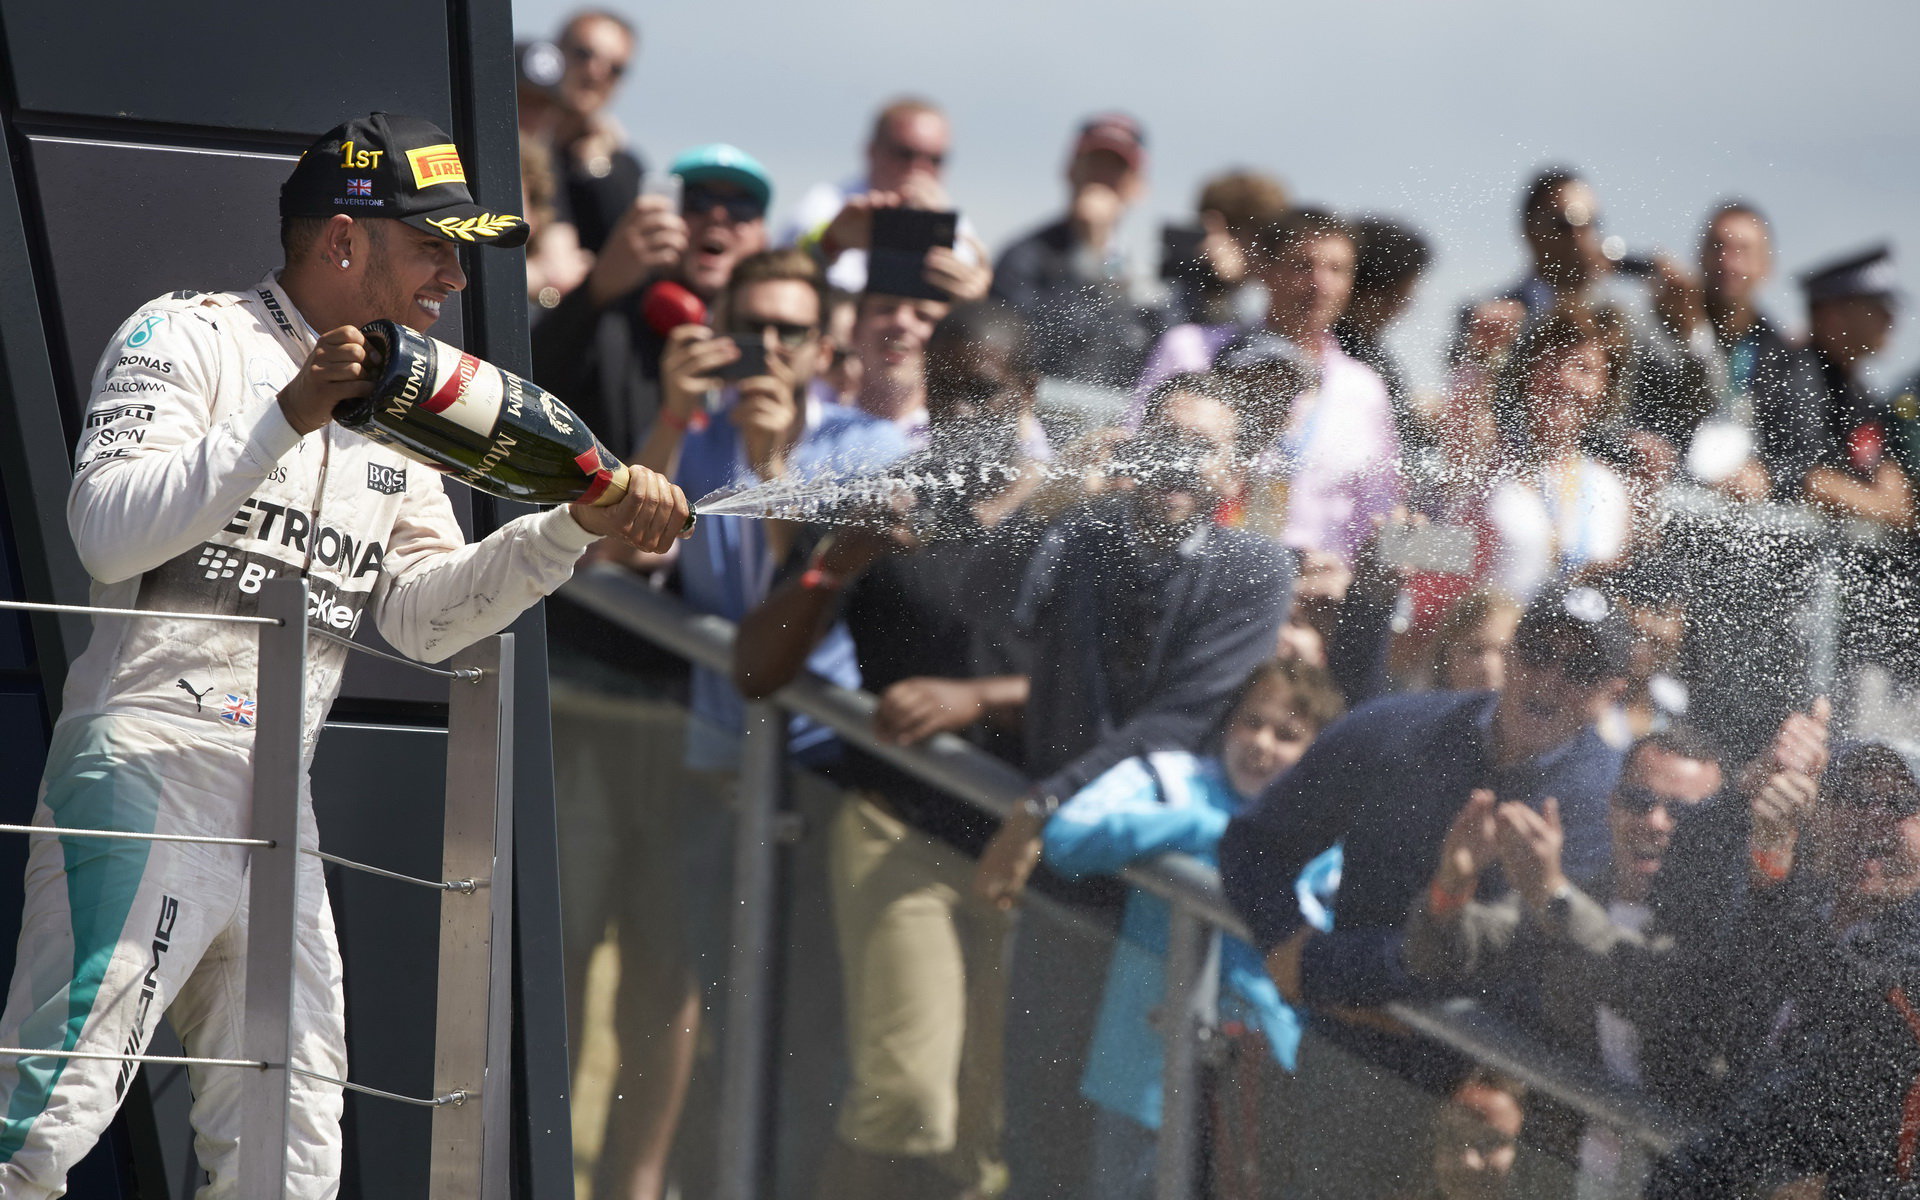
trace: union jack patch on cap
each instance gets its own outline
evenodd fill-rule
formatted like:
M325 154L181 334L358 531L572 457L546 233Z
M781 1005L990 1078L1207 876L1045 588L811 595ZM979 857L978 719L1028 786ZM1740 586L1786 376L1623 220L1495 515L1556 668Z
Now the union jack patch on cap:
M349 195L372 196L372 179L349 179L346 183L346 190Z

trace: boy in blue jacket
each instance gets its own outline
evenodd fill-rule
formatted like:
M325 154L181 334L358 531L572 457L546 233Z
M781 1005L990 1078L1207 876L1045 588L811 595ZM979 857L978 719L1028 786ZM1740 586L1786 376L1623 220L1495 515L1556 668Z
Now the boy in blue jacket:
M1043 833L1043 861L1067 877L1110 873L1169 852L1187 853L1211 863L1230 818L1298 760L1320 730L1339 716L1344 704L1326 671L1297 661L1277 659L1261 664L1242 685L1207 755L1165 750L1124 760L1073 796L1049 821ZM1161 1124L1163 1044L1153 1013L1163 1001L1170 911L1165 900L1135 888L1129 896L1081 1084L1081 1093L1098 1107L1093 1194L1107 1199L1151 1196L1157 1130ZM1291 1071L1301 1030L1300 1019L1280 997L1255 949L1236 939L1226 939L1221 956L1222 1015L1262 1032L1276 1060ZM1303 914L1325 929L1331 923L1326 906L1338 884L1340 851L1337 845L1309 864L1299 877Z

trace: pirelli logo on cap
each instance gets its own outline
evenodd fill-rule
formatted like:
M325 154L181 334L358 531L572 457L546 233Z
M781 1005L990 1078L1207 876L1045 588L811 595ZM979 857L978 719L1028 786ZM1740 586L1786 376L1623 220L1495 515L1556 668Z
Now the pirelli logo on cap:
M453 143L445 143L405 151L417 188L423 189L435 185L453 183L465 184L467 180L456 147Z

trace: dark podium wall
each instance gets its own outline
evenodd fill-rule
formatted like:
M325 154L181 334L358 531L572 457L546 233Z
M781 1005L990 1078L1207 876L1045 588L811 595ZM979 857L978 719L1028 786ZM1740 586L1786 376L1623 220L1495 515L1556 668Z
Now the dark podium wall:
M337 0L321 6L206 0L183 6L121 0L0 0L0 285L0 596L84 604L88 585L66 536L63 509L75 431L93 366L115 326L145 300L182 287L218 291L248 285L278 263L276 190L302 147L340 119L378 109L423 114L454 134L482 201L519 208L508 0ZM537 610L514 626L519 658L516 741L517 915L515 1081L516 1194L545 1197L571 1194L570 1139L543 630ZM334 852L415 874L438 876L445 686L432 678L357 656L315 762L314 790L324 844ZM346 963L351 1071L357 1082L425 1096L431 1087L437 899L432 893L376 878L329 874ZM0 613L0 821L27 821L66 665L86 643L86 619ZM149 1068L107 1141L70 1180L75 1197L186 1200L195 1184L184 1071ZM349 1095L344 1196L425 1196L430 1116L427 1111ZM513 369L526 370L524 275L517 253L467 253L469 291L448 307L435 333ZM24 842L0 836L0 969L10 971L18 926ZM484 533L522 510L456 488L455 503L471 532Z

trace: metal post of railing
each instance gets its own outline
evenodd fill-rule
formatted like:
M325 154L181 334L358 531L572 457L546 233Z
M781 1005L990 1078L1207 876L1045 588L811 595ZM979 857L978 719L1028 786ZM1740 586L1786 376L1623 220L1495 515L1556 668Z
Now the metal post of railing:
M255 847L250 858L243 1040L245 1057L270 1065L247 1073L239 1155L239 1194L254 1200L277 1200L284 1195L287 1160L294 949L299 916L300 804L306 688L307 588L304 578L269 578L261 587L259 613L281 623L260 626L253 762L252 836L271 840L271 846Z
M754 702L746 707L735 819L728 992L721 1066L717 1185L718 1200L755 1200L760 1193L765 1126L771 996L778 816L786 741L786 716L777 706Z
M434 1200L508 1200L510 1185L510 1080L512 877L512 636L503 634L473 645L455 657L454 667L479 670L478 679L455 678L450 687L443 879L475 881L473 892L444 891L441 902L434 1092L438 1097L464 1091L472 1098L433 1110L430 1198Z
M489 994L485 1071L481 1101L486 1163L481 1200L507 1200L511 1193L513 1079L512 1075L514 882L513 734L515 726L514 638L503 634L499 640L499 658L496 676L498 747L493 830L494 868L488 903L493 934L488 984Z
M1157 1144L1155 1197L1159 1200L1190 1200L1196 1193L1199 1163L1202 1038L1214 1027L1217 1007L1219 933L1193 912L1174 905L1170 910L1169 944L1165 964L1165 992L1161 1010L1164 1040L1162 1121Z

